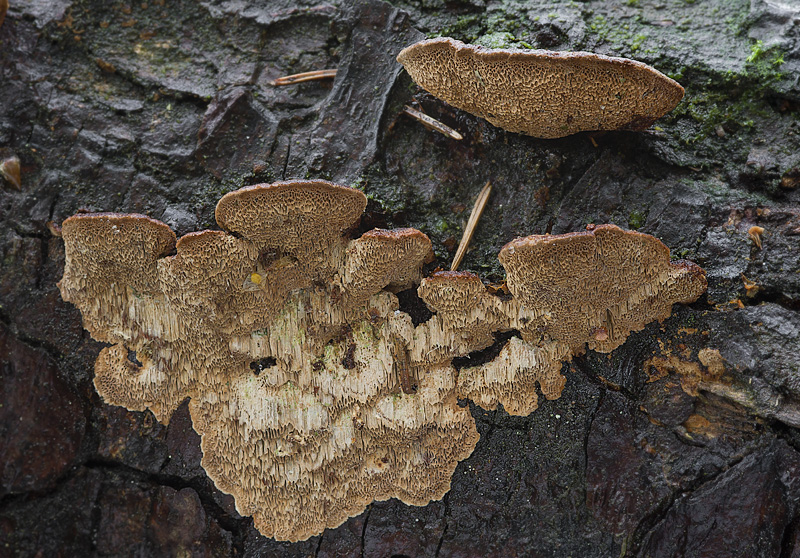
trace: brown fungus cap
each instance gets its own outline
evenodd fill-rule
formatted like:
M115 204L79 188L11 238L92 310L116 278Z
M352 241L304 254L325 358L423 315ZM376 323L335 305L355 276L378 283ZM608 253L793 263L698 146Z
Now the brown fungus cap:
M355 224L366 207L366 197L361 191L322 180L301 181L293 180L268 184L262 184L245 187L225 195L218 202L215 214L220 227L236 235L253 242L262 253L267 265L276 260L302 261L302 266L309 278L315 280L324 280L330 277L338 263L329 261L332 253L335 261L340 257L345 244L343 232Z
M217 222L221 228L261 245L282 249L288 252L341 237L342 232L356 223L366 207L366 197L361 191L322 180L303 181L294 180L245 187L225 195L218 202L215 213Z
M363 300L385 288L397 292L420 282L422 264L433 261L433 252L430 239L424 233L412 228L391 230L374 229L364 234L358 239L352 241L347 250L343 285L355 300Z
M150 409L163 423L187 397L194 427L201 436L204 468L219 488L233 495L239 512L253 516L257 528L265 535L292 541L305 539L362 512L373 501L395 497L408 504L423 505L446 494L455 465L471 453L479 436L468 410L459 407L455 394L456 371L444 362L422 368L410 358L414 343L412 318L398 309L398 299L390 290L418 282L422 265L432 257L430 240L417 230L372 231L351 242L342 236L357 220L366 203L361 191L318 181L281 183L247 188L223 197L217 208L219 224L240 236L220 231L200 231L180 238L174 255L168 255L176 241L170 227L142 216L76 216L63 223L67 258L61 294L80 309L92 336L115 344L101 351L95 366L95 388L105 401L135 410Z
M640 131L649 127L654 121L673 109L683 97L684 90L678 83L642 62L583 52L560 52L541 50L501 50L469 45L450 38L436 38L419 42L402 50L397 59L421 87L454 106L486 119L492 124L512 132L518 132L541 138L557 138L587 130L623 130Z
M508 288L521 305L534 314L522 330L524 337L533 342L558 341L580 352L585 343L592 349L608 353L623 343L631 332L641 330L647 323L669 317L673 303L692 303L705 291L707 285L704 272L695 264L670 262L669 249L655 237L633 231L625 231L611 224L598 226L584 232L555 235L536 235L514 240L501 249L499 258L507 273Z
M126 296L127 289L137 296L158 291L157 260L174 249L176 240L174 232L164 223L139 214L96 213L76 215L65 220L62 226L62 235L65 245L65 270L63 278L59 283L62 298L79 306L90 305L95 309L91 314L84 313L84 325L97 339L110 342L120 340L114 333L116 324L124 317L116 319L99 308L101 296L112 292L115 299Z
M176 244L176 237L173 231L164 223L146 216L137 214L103 213L87 213L73 216L65 220L62 225L62 237L70 240L70 246L74 254L78 251L95 251L98 257L94 261L105 261L108 265L117 266L129 270L137 266L148 265L172 251ZM133 251L131 246L137 246L139 250Z

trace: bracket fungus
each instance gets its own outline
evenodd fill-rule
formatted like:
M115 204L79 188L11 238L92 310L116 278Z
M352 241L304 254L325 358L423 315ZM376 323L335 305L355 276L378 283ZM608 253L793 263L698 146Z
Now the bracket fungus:
M450 38L444 37L421 41L403 49L397 57L417 84L439 98L456 107L488 120L492 124L512 132L518 132L541 138L559 138L582 131L599 130L645 130L656 120L676 107L684 95L684 89L676 82L646 64L632 60L584 52L564 52L540 50L492 49L466 44Z
M84 325L95 338L112 344L100 352L95 367L95 388L107 403L152 412L164 424L187 397L194 427L201 436L202 465L219 489L233 495L240 514L253 516L256 528L267 536L293 541L305 539L362 512L370 502L395 497L408 504L423 505L446 494L457 463L472 453L479 436L469 409L458 406L458 397L468 397L487 409L502 403L511 413L526 414L536 408L536 382L548 398L558 398L565 382L560 365L588 347L608 352L649 321L668 316L673 303L695 300L705 288L705 274L694 264L669 262L669 250L654 238L608 226L572 235L526 237L509 243L500 254L513 298L491 296L476 274L445 271L421 280L421 266L432 258L431 242L415 229L372 230L353 240L347 237L367 204L362 192L322 181L295 181L247 187L222 197L215 214L222 231L202 231L177 238L167 225L141 215L83 214L67 218L62 229L66 258L60 293L82 311ZM492 345L494 331L519 330L491 362L457 371L451 360ZM416 327L393 292L421 282L418 293L436 314Z
M509 340L495 359L479 366L461 369L458 378L458 395L492 411L500 402L511 415L528 415L537 408L536 383L548 399L558 398L566 381L560 371L563 363L589 348L606 354L624 343L630 333L643 329L646 324L670 316L672 304L694 302L707 288L704 270L688 261L670 262L669 249L655 237L633 231L624 231L614 225L600 225L583 232L558 235L534 235L512 241L501 250L499 258L507 274L507 287L513 297L508 300L488 294L478 276L468 273L441 272L423 280L419 290L420 296L436 314L427 323L430 345L463 355L470 346L486 347L493 342L493 331L519 330L520 336Z
M262 534L284 540L303 540L362 512L370 502L395 497L409 504L423 505L446 494L456 463L470 454L479 437L469 411L457 405L454 368L441 367L423 372L409 369L406 352L414 330L409 315L399 312L397 298L386 289L403 289L420 281L421 265L432 257L430 240L413 229L369 232L352 241L342 233L356 223L367 203L362 192L318 180L253 186L223 196L215 210L219 225L231 232L209 231L188 234L177 241L167 225L140 215L86 214L70 217L62 224L67 263L59 286L63 298L81 309L85 326L95 338L113 344L100 352L95 369L95 387L106 402L137 410L149 409L164 423L187 396L194 427L202 437L203 466L218 488L233 495L240 513L252 516ZM255 373L250 363L274 361L274 365ZM414 396L400 388L413 373Z

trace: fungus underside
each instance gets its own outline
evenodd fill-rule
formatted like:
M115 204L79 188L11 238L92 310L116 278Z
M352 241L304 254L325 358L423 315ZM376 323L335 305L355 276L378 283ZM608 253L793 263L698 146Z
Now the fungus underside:
M64 221L65 271L59 286L63 298L81 309L85 326L95 338L112 344L98 355L94 384L105 401L134 410L150 409L164 424L187 396L193 423L201 438L204 469L220 489L233 495L240 514L254 516L255 526L266 536L292 541L303 540L362 512L370 502L395 497L408 504L423 505L446 494L456 463L470 455L478 439L474 420L457 399L466 396L487 409L502 404L512 414L528 414L537 407L537 382L546 398L558 398L565 382L560 365L588 347L608 353L651 320L667 318L674 302L693 302L706 288L701 268L687 262L670 263L668 249L655 238L608 225L569 235L527 237L510 242L500 253L512 297L492 296L475 274L443 271L422 280L421 266L433 258L429 239L416 229L372 230L353 240L345 236L365 208L366 198L360 191L321 181L298 181L248 187L226 195L217 206L217 221L225 231L194 232L177 240L167 225L140 215L80 214ZM497 332L519 330L491 361L457 372L451 361L492 345ZM417 326L400 308L395 293L418 284L420 297L435 314Z

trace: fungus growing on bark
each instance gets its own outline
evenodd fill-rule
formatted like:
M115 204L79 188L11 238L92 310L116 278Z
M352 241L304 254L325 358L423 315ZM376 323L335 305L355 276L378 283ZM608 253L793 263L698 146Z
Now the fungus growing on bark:
M759 250L762 249L762 235L765 231L764 227L756 226L751 226L748 231L748 235L749 237L757 247Z
M701 270L692 264L669 264L669 251L654 238L608 226L573 235L527 237L508 244L500 254L513 298L492 296L474 273L441 272L422 281L418 293L437 314L415 327L392 292L419 282L422 265L433 257L429 239L417 229L373 230L352 241L347 237L367 203L362 192L322 181L297 181L247 187L224 196L217 205L217 222L228 231L203 231L176 238L169 226L141 215L83 214L65 220L62 231L67 256L60 294L81 309L85 326L96 339L112 344L100 352L95 367L95 387L106 402L137 410L150 409L164 424L187 397L194 427L201 436L202 465L219 489L233 495L240 514L253 516L256 528L267 536L293 541L305 539L362 512L370 502L395 497L408 504L423 505L446 494L456 463L470 455L479 437L468 408L459 407L457 397L469 397L487 409L501 403L513 414L526 414L536 408L536 382L548 398L558 398L565 382L560 365L586 347L609 352L647 322L668 316L672 302L695 300L706 284ZM456 372L451 360L492 345L495 331L519 330L492 361Z
M420 296L436 314L430 321L431 344L461 353L470 345L487 346L492 342L491 332L498 330L519 330L521 338L513 338L502 348L499 356L484 365L459 370L458 396L471 399L484 408L493 409L501 402L510 414L526 415L537 408L536 382L548 399L558 398L565 381L560 372L562 364L589 348L606 353L620 346L631 333L643 329L647 323L669 317L673 303L692 303L706 290L704 271L691 262L670 262L669 249L654 237L632 231L624 231L613 225L600 225L584 232L559 235L536 235L514 240L501 249L499 258L507 273L507 287L514 298L506 300L487 294L476 275L439 273L423 281L419 289Z
M561 52L541 50L501 50L469 45L447 37L421 41L402 50L397 59L421 87L452 105L478 116L503 129L542 138L557 138L587 130L621 130L642 131L675 107L682 98L685 91L678 83L642 62L583 52Z
M362 512L370 502L394 497L418 506L445 495L456 463L470 454L478 438L473 418L456 403L454 368L441 366L418 372L407 357L414 330L409 315L398 311L398 298L383 288L402 289L419 280L421 265L432 257L430 242L419 230L372 231L353 241L343 235L358 219L367 202L362 192L320 181L252 186L224 196L217 207L218 224L232 232L206 231L188 234L176 242L174 233L163 223L138 215L92 214L73 216L62 224L66 253L65 273L59 285L63 298L77 305L92 336L113 345L101 351L95 367L95 386L106 402L137 410L150 409L163 423L187 396L194 427L202 437L203 466L220 490L233 494L239 512L254 517L256 527L265 535L285 540L303 540ZM253 362L275 363L254 375Z

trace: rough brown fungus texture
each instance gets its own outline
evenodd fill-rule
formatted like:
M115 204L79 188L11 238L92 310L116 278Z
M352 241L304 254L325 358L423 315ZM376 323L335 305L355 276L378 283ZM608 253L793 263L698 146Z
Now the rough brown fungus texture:
M492 49L471 45L446 37L442 37L418 42L402 50L397 57L417 84L439 98L508 131L522 133L541 138L557 138L588 130L622 130L641 131L678 105L685 91L678 83L642 62L584 52L561 52L541 50Z
M82 214L64 221L65 271L59 286L63 298L81 309L85 326L95 338L112 344L97 356L94 385L106 402L139 411L149 409L164 424L187 397L194 427L201 436L204 469L220 489L233 495L239 512L254 517L255 525L265 536L294 541L305 539L362 512L369 503L394 497L410 505L424 505L447 493L457 462L470 455L478 439L474 419L457 401L466 396L489 410L501 403L511 414L528 414L537 407L537 383L546 398L558 398L566 380L560 371L562 363L588 348L608 352L650 321L668 316L673 303L694 301L705 289L705 274L692 263L669 263L669 250L654 238L608 225L571 235L529 237L511 242L500 252L512 298L490 295L476 274L453 272L438 273L422 281L421 269L433 256L429 237L414 229L372 230L353 240L347 237L367 204L363 192L322 181L293 181L247 187L222 197L215 213L222 231L200 231L177 239L167 225L141 215ZM451 360L492 345L495 331L519 330L489 363L456 371ZM416 327L393 293L420 283L419 295L436 314Z

